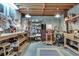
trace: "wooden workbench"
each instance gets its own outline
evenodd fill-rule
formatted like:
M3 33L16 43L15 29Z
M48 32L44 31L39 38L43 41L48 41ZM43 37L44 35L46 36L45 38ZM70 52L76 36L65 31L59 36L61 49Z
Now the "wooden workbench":
M74 38L74 34L73 33L69 34L68 33L64 33L64 47L66 47L73 51L74 52L79 55L79 39ZM76 42L76 44L73 43ZM74 48L75 46L76 48L77 49ZM69 43L68 44L68 42L69 42ZM72 44L71 45L71 43L72 43Z
M23 53L23 52L28 45L29 44L28 39L27 33L25 32L18 32L14 33L10 33L2 34L0 36L0 56L8 56L13 55L11 56L22 55ZM18 50L16 51L12 50L15 48L11 47L11 44L14 43L13 41L16 40L16 45L19 45L17 46ZM12 43L11 42L12 40Z

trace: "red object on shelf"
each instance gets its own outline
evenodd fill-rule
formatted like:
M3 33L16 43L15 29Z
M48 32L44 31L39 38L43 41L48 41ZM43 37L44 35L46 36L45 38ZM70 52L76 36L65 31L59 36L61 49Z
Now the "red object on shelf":
M16 28L12 28L11 31L12 33L16 32Z

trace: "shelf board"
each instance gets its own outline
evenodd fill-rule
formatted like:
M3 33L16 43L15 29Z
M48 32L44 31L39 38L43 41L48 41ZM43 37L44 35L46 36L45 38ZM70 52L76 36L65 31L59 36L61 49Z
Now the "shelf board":
M9 43L2 43L4 44L0 44L0 47L5 47L11 44Z
M29 43L25 42L22 46L21 45L18 52L22 52L27 46Z
M12 52L12 54L6 56L13 56L18 53L16 52Z
M20 44L27 39L26 38L25 36L24 38L18 41L19 43Z
M10 51L9 53L5 56L9 56L10 55Z
M20 35L25 34L25 32L16 32L14 33L6 33L8 34L5 33L0 35L0 41L5 40L12 38L17 37L17 35L21 34Z
M0 51L0 54L4 53L4 51Z
M78 54L79 54L79 51L76 50L72 48L67 45L65 46L74 52Z
M0 41L5 40L16 37L18 35L9 35L7 36L2 36L0 37Z
M10 48L6 50L8 52L12 50L14 48Z
M76 20L74 19L79 17L79 15L75 15L77 16L74 16L68 19L67 21L71 21Z
M79 15L77 15L69 19L73 19L72 20L78 17L79 17Z
M78 45L73 44L73 46L78 47Z
M66 38L69 40L74 41L79 43L79 39L70 39Z
M0 18L0 23L6 23L6 20L1 20Z

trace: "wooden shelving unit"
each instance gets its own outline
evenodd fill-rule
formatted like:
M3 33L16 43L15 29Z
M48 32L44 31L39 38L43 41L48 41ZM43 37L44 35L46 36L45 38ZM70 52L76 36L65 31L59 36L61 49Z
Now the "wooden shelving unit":
M6 56L15 56L19 53L15 52L11 52L13 53L10 53Z
M74 52L79 55L79 39L75 39L73 34L64 33L64 47L66 47L73 51ZM76 45L75 43L76 41Z
M22 56L24 52L29 43L25 42L22 46L19 47L18 53L21 53Z
M19 32L15 33L3 34L0 36L0 56L19 56L23 54L23 52L28 45L29 44L28 40L27 33L23 32Z
M51 44L51 46L54 42L55 43L54 35L51 31L51 33L46 33L46 44Z
M32 36L34 36L35 40L41 40L41 25L42 21L40 20L33 20L32 23Z
M76 21L76 18L79 18L79 15L75 15L75 16L67 18L68 19L64 21L66 22L70 22L68 21L72 22Z
M74 15L76 16L72 16L65 18L65 20L68 25L67 24L68 30L69 33L64 33L64 47L66 47L73 51L74 52L79 55L79 35L77 36L75 35L79 33L77 32L75 33L74 31L78 31L78 29L76 30L72 28L71 30L69 27L69 23L71 25L71 23L74 23L75 26L75 24L79 19L79 15ZM73 26L71 26L71 27L72 27Z
M74 20L74 19L79 17L79 15L77 15L68 19L73 20Z
M18 40L19 45L20 44L27 39L25 37L20 40Z

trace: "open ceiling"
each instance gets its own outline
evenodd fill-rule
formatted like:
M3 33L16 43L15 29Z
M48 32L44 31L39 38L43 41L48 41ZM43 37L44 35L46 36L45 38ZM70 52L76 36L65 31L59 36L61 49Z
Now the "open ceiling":
M27 14L28 13L33 16L52 16L56 14L57 12L61 14L63 14L65 10L67 11L68 10L74 6L75 5L77 4L73 3L18 3L16 4L19 8L19 11L23 14ZM57 9L58 7L58 11Z

